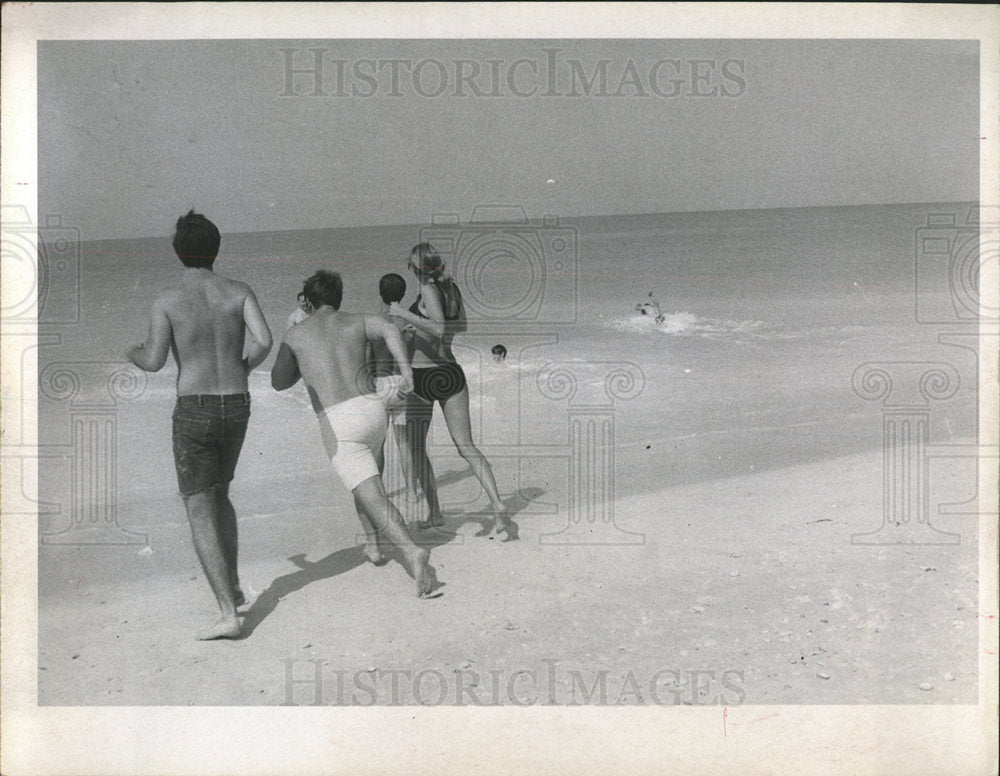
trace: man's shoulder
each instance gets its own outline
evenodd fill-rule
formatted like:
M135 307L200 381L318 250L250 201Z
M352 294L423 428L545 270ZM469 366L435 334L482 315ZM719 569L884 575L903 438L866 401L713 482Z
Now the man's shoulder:
M313 327L314 323L308 315L287 329L283 338L285 342L290 344L298 340Z
M380 316L362 312L354 312L338 311L336 318L336 325L341 328L346 328L364 326L369 319L378 319Z
M168 310L182 301L184 293L181 286L178 284L165 287L159 290L154 297L152 304L155 310L157 308L164 310Z
M371 328L379 329L379 327L392 325L391 319L378 313L352 313L353 319L359 327L367 330Z
M245 282L223 276L218 275L216 276L226 290L232 294L244 297L252 293L251 287Z

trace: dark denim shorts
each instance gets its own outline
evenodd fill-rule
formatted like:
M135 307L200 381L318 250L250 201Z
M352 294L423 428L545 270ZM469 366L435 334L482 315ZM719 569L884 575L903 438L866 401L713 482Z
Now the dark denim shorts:
M182 496L189 496L231 482L244 441L250 415L250 395L246 393L226 395L191 395L178 397L173 414L173 449L179 489Z

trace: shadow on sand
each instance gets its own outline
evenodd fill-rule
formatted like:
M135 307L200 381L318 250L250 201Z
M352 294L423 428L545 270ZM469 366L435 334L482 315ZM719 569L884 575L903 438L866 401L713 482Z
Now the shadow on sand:
M285 596L300 590L309 584L346 573L368 562L360 545L338 550L315 562L307 560L305 552L294 555L288 559L297 566L298 570L275 578L243 614L240 640L248 638L261 623L270 615ZM421 530L414 525L407 527L416 545L430 549L442 546L455 540L458 529L470 521L479 523L480 529L474 536L485 537L493 526L493 515L486 510L474 513L447 516L444 526ZM537 488L527 488L504 500L510 528L500 541L504 543L518 539L518 525L512 518L545 492ZM384 554L387 560L400 561L398 552L393 547L385 547ZM434 568L430 567L434 591L445 585L436 579Z
M444 525L411 531L414 540L418 545L432 549L454 541L460 529L469 522L478 523L479 528L473 537L484 537L504 543L519 540L519 524L514 520L514 516L521 512L532 502L544 495L545 491L539 488L525 488L504 500L508 525L508 530L502 535L491 535L494 524L494 516L490 510L486 509L471 513L453 513L445 511L443 515L445 519Z
M282 598L303 588L310 583L329 578L348 572L367 562L360 546L355 546L338 550L315 562L307 561L304 553L293 555L288 559L298 566L299 570L276 578L257 598L242 617L241 640L249 637L260 623L273 612Z

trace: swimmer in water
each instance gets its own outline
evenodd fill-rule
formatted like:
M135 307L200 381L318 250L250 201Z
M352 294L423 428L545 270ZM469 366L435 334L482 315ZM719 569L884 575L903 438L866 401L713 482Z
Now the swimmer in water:
M652 292L648 292L648 296L651 301L637 304L635 309L643 315L649 315L655 311L654 321L658 325L662 324L665 320L665 316L662 312L657 301Z
M507 355L507 349L501 344L497 344L491 348L491 353L495 362L502 363L505 359Z

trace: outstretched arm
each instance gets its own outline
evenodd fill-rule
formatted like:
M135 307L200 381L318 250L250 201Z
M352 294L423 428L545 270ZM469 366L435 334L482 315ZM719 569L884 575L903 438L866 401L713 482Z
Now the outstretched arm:
M133 364L144 371L155 372L162 368L166 360L172 337L172 328L168 317L161 301L158 299L152 304L149 330L145 342L134 346L127 352L126 356Z
M265 360L272 346L272 336L268 325L253 291L248 288L248 292L244 301L243 314L244 320L250 335L251 340L247 345L247 356L246 360L248 371L253 369Z
M286 342L282 342L271 370L271 383L274 390L282 391L294 385L301 376L296 359L293 352Z

